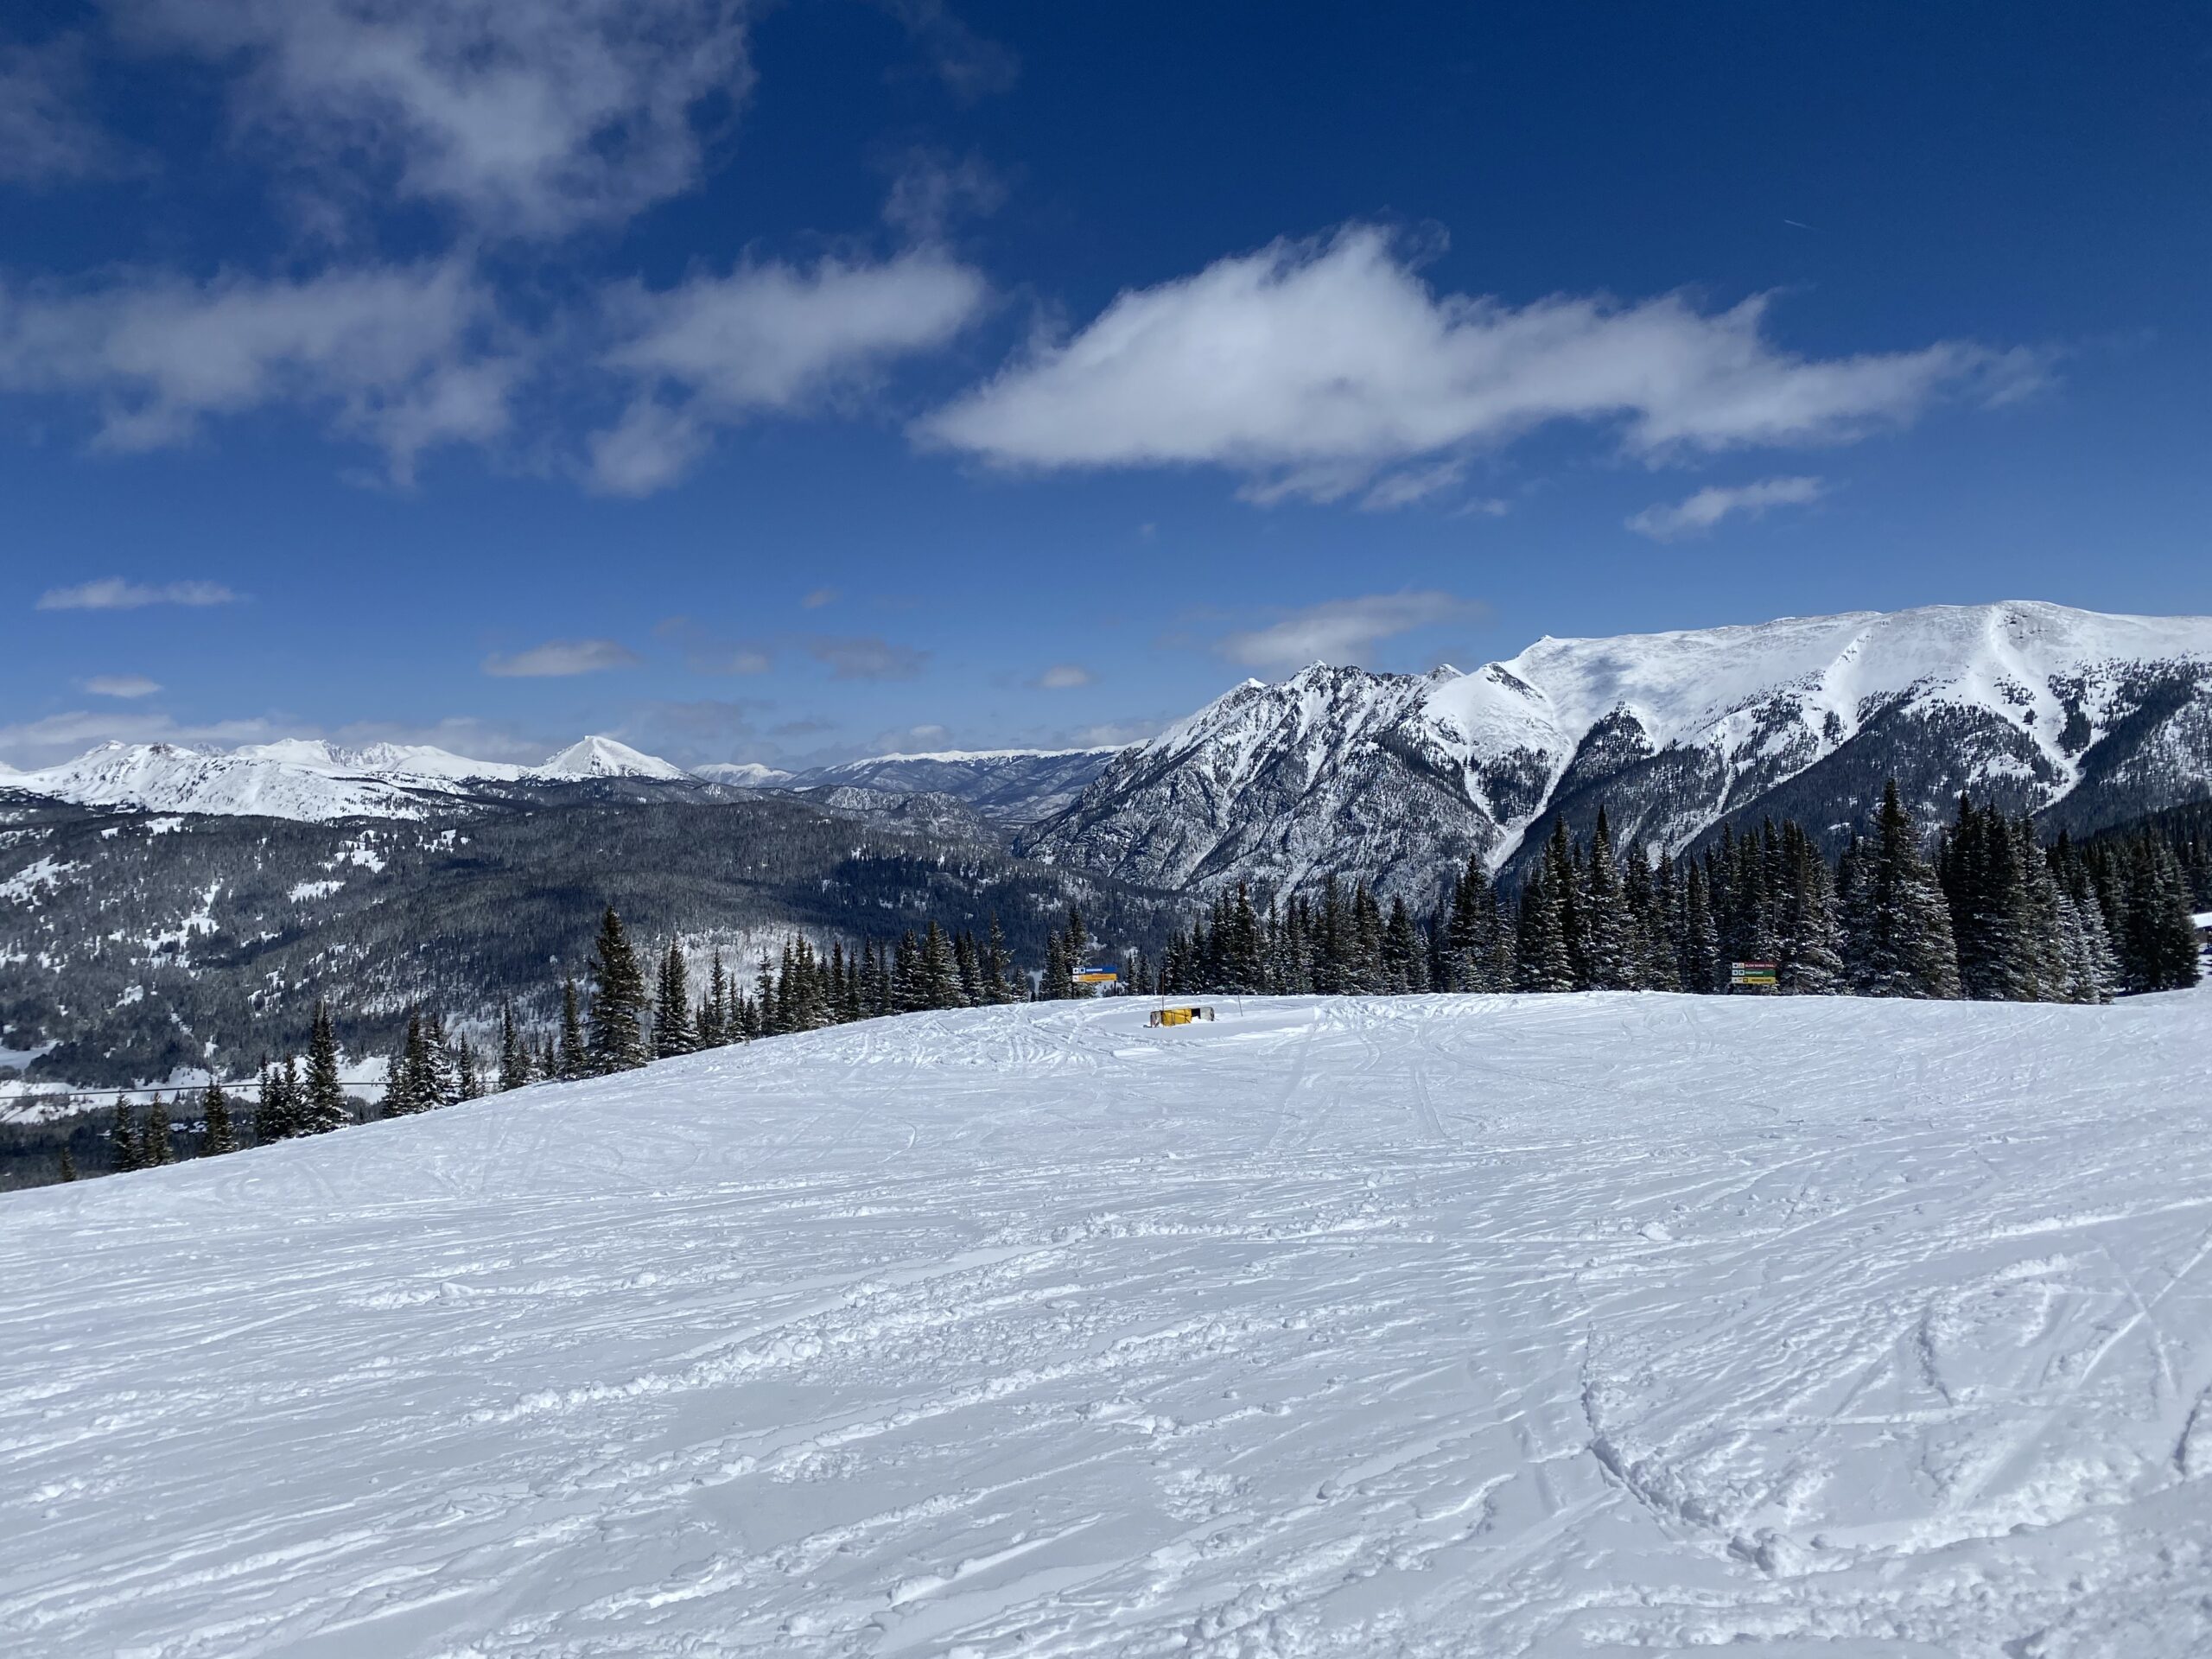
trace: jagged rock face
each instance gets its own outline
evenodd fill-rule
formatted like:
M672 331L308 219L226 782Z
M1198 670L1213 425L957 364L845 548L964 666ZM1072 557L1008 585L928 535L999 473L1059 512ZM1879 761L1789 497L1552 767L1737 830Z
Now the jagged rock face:
M1071 808L1042 823L1024 844L1032 853L1154 886L1312 887L1332 872L1427 904L1446 873L1473 851L1512 879L1559 819L1586 836L1603 803L1619 836L1681 852L1733 821L1794 817L1833 849L1865 817L1891 776L1923 815L1943 815L1961 789L2078 831L2203 795L2212 777L2212 619L2138 619L2012 602L1777 621L1752 626L1592 640L1543 640L1506 663L1410 677L1318 665L1277 686L1249 682L1153 741L1120 755Z

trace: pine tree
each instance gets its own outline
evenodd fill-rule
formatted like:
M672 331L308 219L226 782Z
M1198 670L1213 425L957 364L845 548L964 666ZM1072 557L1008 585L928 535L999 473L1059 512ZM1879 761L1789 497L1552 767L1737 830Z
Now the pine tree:
M1068 962L1065 938L1061 932L1055 931L1048 937L1044 971L1036 993L1037 1001L1065 1000L1071 993L1071 967Z
M1853 868L1855 891L1843 896L1847 973L1854 989L1864 995L1913 998L1955 998L1961 995L1956 949L1952 934L1949 909L1934 873L1919 851L1917 834L1891 779L1886 785L1873 836L1858 852Z
M950 944L938 922L931 920L921 944L918 966L920 1005L925 1008L942 1009L960 1006L961 999L957 964Z
M156 1091L148 1103L140 1128L138 1167L157 1167L175 1162L170 1130L170 1109L159 1093Z
M255 1138L261 1145L291 1138L301 1133L296 1070L293 1058L288 1055L281 1066L264 1065L255 1116Z
M1621 873L1613 855L1606 810L1600 804L1586 861L1583 957L1587 983L1593 988L1612 990L1640 988L1642 943L1630 912Z
M65 1142L60 1151L58 1179L64 1183L74 1182L79 1179L78 1173L71 1147Z
M395 1056L388 1066L382 1115L387 1118L410 1116L431 1109L437 1104L435 1081L429 1062L429 1043L424 1020L419 1012L410 1014L399 1053Z
M1390 995L1409 994L1426 988L1426 952L1408 909L1402 896L1395 899L1384 932L1382 950L1383 979Z
M1064 945L1065 969L1062 982L1061 996L1075 999L1089 999L1092 994L1091 986L1074 982L1074 973L1086 964L1091 946L1085 923L1078 908L1071 905L1068 910Z
M305 1084L298 1103L299 1134L319 1134L349 1126L352 1121L340 1080L339 1056L333 1024L326 1003L318 1000L313 1014Z
M201 1091L200 1109L203 1128L200 1153L203 1156L222 1155L239 1150L239 1144L227 1096L219 1082L212 1077Z
M1516 988L1523 992L1557 993L1575 989L1576 979L1564 931L1560 908L1541 868L1526 881L1520 899L1516 951Z
M573 978L563 982L563 1007L555 1075L561 1080L575 1080L589 1074L591 1067L589 1052L581 1018L577 987Z
M655 1055L664 1058L692 1052L699 1046L696 1032L692 1024L686 967L679 945L672 939L660 963L652 1017L652 1049Z
M455 1039L454 1051L456 1056L458 1073L457 1100L466 1102L481 1097L484 1090L478 1069L473 1044L465 1036Z
M1696 859L1688 859L1683 887L1682 946L1677 971L1683 991L1707 995L1723 988L1717 925L1711 901L1709 870Z
M588 1054L592 1072L605 1074L638 1068L646 1063L645 1034L646 994L643 976L616 911L610 905L604 912L591 968L592 992Z
M119 1097L109 1128L107 1139L111 1166L118 1173L129 1173L143 1167L143 1143L127 1100Z
M531 1066L526 1045L516 1020L512 1001L502 1003L501 1018L501 1034L497 1087L499 1091L510 1091L527 1085L531 1077Z

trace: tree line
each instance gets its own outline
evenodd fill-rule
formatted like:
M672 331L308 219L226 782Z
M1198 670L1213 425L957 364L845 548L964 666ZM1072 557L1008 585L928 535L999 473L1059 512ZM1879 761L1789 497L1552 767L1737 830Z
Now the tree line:
M2031 823L1960 797L1956 818L1936 836L1934 856L1891 781L1873 818L1831 864L1802 827L1789 820L1739 834L1728 826L1704 854L1677 860L1637 840L1617 850L1604 807L1586 842L1558 824L1517 893L1502 892L1478 857L1455 874L1439 908L1418 918L1401 898L1386 912L1366 887L1325 880L1319 896L1261 904L1241 885L1171 941L1141 988L1173 994L1386 994L1417 991L1532 992L1613 989L1727 992L1733 963L1771 963L1782 994L2101 1002L2117 995L2191 986L2199 975L2188 868L2171 838L2150 830L2078 846L2066 835L2046 849Z

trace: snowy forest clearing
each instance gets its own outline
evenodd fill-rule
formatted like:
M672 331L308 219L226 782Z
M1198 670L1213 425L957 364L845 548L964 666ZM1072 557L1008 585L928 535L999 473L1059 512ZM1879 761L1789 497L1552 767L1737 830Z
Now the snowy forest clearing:
M1727 1641L1774 1656L2184 1656L2212 1648L2212 1001L2196 990L2099 1007L1635 995L1222 1000L1216 1025L1148 1032L1141 1001L1019 1006L868 1021L507 1095L405 1121L0 1201L0 1636L14 1651L74 1655L1065 1654L1643 1654Z

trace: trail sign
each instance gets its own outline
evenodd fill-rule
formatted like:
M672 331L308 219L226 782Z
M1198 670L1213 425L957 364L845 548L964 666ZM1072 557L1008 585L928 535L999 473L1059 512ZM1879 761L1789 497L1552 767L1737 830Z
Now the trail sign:
M1745 988L1771 990L1778 988L1777 964L1771 962L1732 962L1730 965L1730 983L1732 988Z
M1113 968L1103 966L1084 966L1075 969L1071 976L1074 982L1084 984L1111 984L1118 982L1118 971Z

